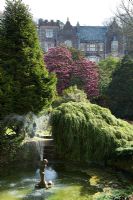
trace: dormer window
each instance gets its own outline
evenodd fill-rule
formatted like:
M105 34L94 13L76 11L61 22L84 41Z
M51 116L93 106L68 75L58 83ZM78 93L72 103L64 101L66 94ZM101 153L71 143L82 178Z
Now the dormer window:
M48 52L49 49L54 47L54 43L52 42L44 42L44 44L43 48L45 52Z
M53 38L53 29L46 29L46 38Z

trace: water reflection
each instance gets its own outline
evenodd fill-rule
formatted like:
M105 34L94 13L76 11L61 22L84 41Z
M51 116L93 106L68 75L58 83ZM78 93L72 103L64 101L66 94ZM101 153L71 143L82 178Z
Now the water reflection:
M47 190L45 189L35 190L35 185L39 178L39 170L36 171L36 173L32 172L27 172L19 171L19 173L14 170L14 173L0 181L0 200L86 200L97 199L98 195L107 195L118 191L119 193L123 191L126 195L127 188L129 188L128 194L132 193L133 188L130 188L133 182L133 178L125 176L124 174L107 169L92 168L82 169L75 166L71 167L65 168L60 169L51 167L47 167L45 174L46 174L46 180L49 181L49 180L53 181L54 185L53 187ZM106 199L110 199L108 196Z

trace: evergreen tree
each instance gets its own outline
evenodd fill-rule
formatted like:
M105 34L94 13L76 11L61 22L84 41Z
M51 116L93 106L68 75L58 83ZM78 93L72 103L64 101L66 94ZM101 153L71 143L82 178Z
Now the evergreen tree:
M55 94L55 86L56 80L54 76L49 74L45 67L43 58L43 54L39 44L35 23L33 22L31 14L29 12L28 7L24 5L21 0L6 0L6 6L2 21L0 25L0 61L1 71L0 82L1 86L0 91L0 103L1 117L9 114L10 113L24 114L30 111L37 113L43 109L43 107L48 106L52 101Z
M122 118L133 119L133 60L127 56L123 58L123 59L116 70L113 75L112 81L110 85L107 93L110 99L110 103L109 106L113 113L117 116Z
M99 64L100 82L99 80L100 84L99 83L100 87L100 95L104 95L105 94L112 79L112 75L115 70L116 69L119 62L119 59L117 58L109 57L105 59L100 61Z
M3 69L4 68L0 67L0 85L1 83L0 90L0 109L1 111L0 116L6 116L8 112L9 113L12 113L12 89L11 91L12 83L12 78L8 75L7 74Z

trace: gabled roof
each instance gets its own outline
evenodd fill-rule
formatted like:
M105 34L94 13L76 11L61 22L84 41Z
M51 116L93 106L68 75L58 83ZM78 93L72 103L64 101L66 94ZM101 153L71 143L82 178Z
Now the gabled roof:
M77 33L80 40L84 42L96 40L94 41L103 41L105 40L105 36L107 31L107 27L103 26L79 26L77 29Z

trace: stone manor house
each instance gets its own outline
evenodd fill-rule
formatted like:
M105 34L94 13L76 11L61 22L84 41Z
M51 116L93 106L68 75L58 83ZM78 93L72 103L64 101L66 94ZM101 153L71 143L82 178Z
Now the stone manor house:
M41 46L44 51L47 52L49 48L55 47L61 45L65 45L69 47L73 47L78 49L84 52L85 56L89 58L92 61L98 62L101 59L103 59L109 56L120 57L122 57L125 53L126 52L124 38L116 22L117 21L113 21L110 26L80 26L78 22L76 26L72 26L69 20L68 19L65 25L61 21L57 20L56 22L52 20L51 21L40 19L39 18L38 25L38 32Z

